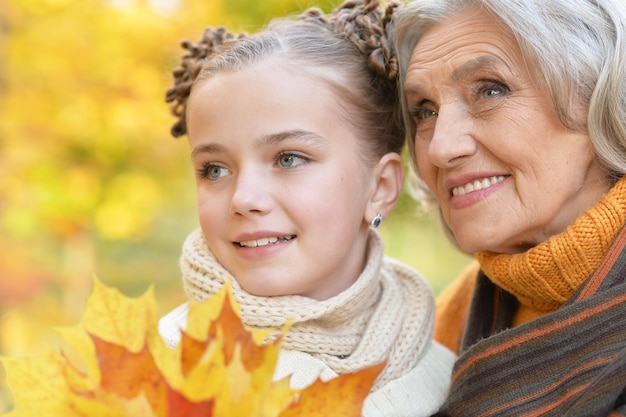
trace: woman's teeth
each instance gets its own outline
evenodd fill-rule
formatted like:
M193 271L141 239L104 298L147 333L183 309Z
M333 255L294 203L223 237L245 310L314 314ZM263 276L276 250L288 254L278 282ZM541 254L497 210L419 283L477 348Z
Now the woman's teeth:
M464 195L476 191L487 188L491 186L504 180L506 176L494 176L485 178L468 183L462 186L457 186L452 189L452 195L457 196Z

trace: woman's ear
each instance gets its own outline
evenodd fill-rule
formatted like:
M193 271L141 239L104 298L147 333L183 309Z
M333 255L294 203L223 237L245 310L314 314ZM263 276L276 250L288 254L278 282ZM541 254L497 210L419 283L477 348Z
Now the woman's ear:
M374 170L375 174L374 179L375 183L373 192L368 203L368 206L365 212L366 218L365 220L369 223L378 213L385 219L395 205L400 195L403 185L405 176L405 172L402 158L398 153L392 152L383 156L379 161Z

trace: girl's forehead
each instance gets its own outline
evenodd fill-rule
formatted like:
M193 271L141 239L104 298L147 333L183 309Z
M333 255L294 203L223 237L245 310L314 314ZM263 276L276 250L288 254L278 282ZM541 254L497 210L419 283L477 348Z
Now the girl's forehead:
M298 129L314 132L323 131L339 124L345 125L344 108L337 99L337 93L324 81L317 77L311 77L306 72L299 72L287 67L271 65L270 61L263 61L258 64L236 71L223 71L196 84L189 100L188 115L189 132L193 137L199 129L219 136L232 135L238 132L254 137L260 137L268 132Z

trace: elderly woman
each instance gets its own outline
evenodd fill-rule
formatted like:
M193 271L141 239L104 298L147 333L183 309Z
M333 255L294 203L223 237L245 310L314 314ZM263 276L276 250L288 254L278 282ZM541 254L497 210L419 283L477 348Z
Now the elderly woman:
M477 263L439 297L436 338L460 355L454 370L450 395L439 415L460 416L574 416L614 416L626 414L626 235L623 228L626 218L626 148L626 4L623 0L413 0L396 15L395 38L399 56L402 99L413 165L423 199L437 204L449 235L461 250L474 254Z

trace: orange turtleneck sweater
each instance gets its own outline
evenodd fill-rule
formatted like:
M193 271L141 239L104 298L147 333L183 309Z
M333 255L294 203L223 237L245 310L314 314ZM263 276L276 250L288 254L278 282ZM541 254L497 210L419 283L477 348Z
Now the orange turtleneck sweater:
M514 295L519 300L519 308L514 318L513 326L528 322L558 309L598 266L607 253L611 244L626 221L626 177L618 181L614 187L594 206L587 211L563 232L555 236L523 253L509 255L486 251L475 253L476 262L472 263L456 281L438 296L435 324L435 339L455 352L464 329L478 271L480 267L494 283Z

